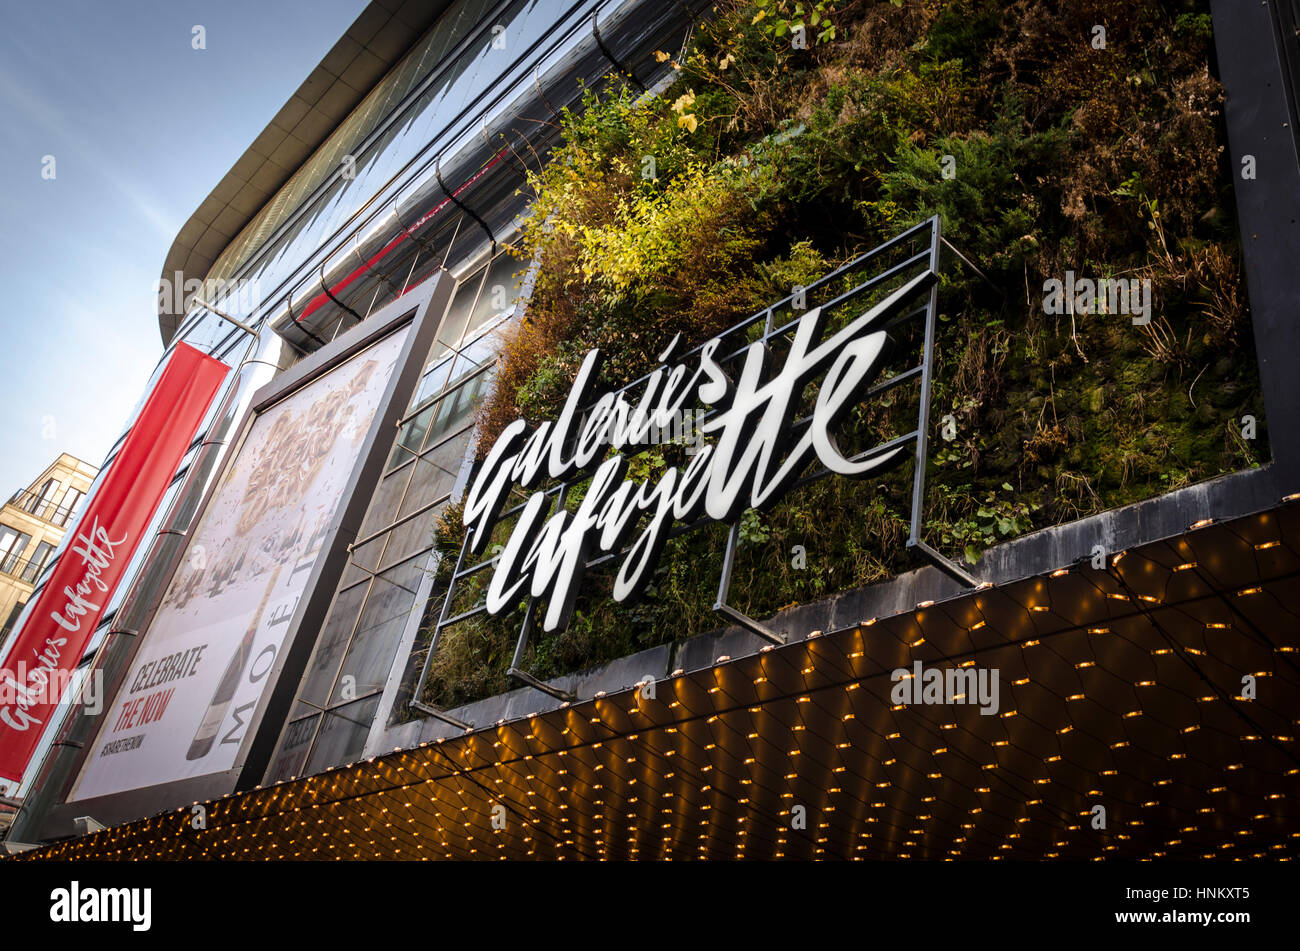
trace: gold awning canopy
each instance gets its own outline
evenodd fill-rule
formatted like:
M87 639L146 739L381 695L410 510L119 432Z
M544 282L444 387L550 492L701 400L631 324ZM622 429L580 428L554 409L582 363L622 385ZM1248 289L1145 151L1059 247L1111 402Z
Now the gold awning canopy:
M918 859L1293 858L1300 850L1300 760L1295 739L1300 703L1300 506L1289 504L1221 524L1196 525L1179 537L1129 550L1098 571L1089 564L995 587L742 657L719 657L712 668L644 686L203 805L206 828L196 830L191 807L29 852L23 858L86 859ZM977 704L900 705L893 702L891 672L920 662L924 669L969 666L997 671L998 712L985 715ZM1105 809L1105 828L1096 828L1096 805Z

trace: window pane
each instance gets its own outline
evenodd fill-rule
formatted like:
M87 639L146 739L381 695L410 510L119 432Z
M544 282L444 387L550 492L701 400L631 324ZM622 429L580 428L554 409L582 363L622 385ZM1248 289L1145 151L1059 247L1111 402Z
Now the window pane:
M16 533L11 529L5 528L7 535L0 543L0 554L4 555L0 565L0 571L12 574L31 539L30 535L23 533Z
M37 546L22 573L22 579L29 583L34 583L54 550L54 546L47 542L42 541Z
M451 492L463 463L470 436L469 431L447 440L421 457L416 466L410 486L397 516L405 516L429 504L437 498Z
M358 614L369 586L363 584L346 589L337 595L321 632L309 667L304 676L300 697L318 706L324 706L333 686L339 666L355 626Z
M450 349L455 349L459 343L470 316L486 267L484 267L469 277L458 286L445 317L438 335L438 342Z
M84 495L79 489L68 487L59 502L58 509L54 520L60 525L65 525L76 512Z
M382 690L403 630L413 607L427 557L421 555L381 574L374 582L358 623L357 630L341 668L342 676L331 697L331 704L344 701L342 677L350 677L349 685L353 691L352 696L361 696Z
M388 544L380 563L386 568L432 546L433 516L430 510L401 523L390 531Z
M353 762L359 759L380 698L376 695L325 714L323 723L310 755L305 772L312 774L337 766Z
M434 407L430 406L403 425L388 462L389 469L395 468L412 459L414 453L418 452L433 415Z
M427 370L419 386L413 405L417 405L438 394L448 378L453 360L448 356L434 365L431 369Z
M25 510L42 517L45 505L50 499L59 486L53 479L46 481L39 492L29 497Z
M307 717L292 721L286 728L282 745L275 761L269 769L266 782L269 784L285 780L303 774L303 766L319 717L318 713Z
M521 282L525 265L508 253L501 253L490 264L482 291L473 309L468 323L467 332L472 333L491 319L512 308Z
M396 516L399 503L411 477L411 465L390 474L383 479L376 491L361 530L360 537L364 538L390 525ZM408 454L403 453L409 459L413 458Z

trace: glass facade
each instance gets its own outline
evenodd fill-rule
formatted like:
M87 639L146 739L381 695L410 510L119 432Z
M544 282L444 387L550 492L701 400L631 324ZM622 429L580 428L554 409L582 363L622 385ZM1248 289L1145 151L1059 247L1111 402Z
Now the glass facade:
M437 188L429 188L466 138L477 138L499 113L503 97L582 40L589 40L592 14L608 17L624 3L566 2L559 0L477 1L456 5L443 16L223 252L208 275L208 281L252 284L270 309L287 306L298 324L313 317L323 300L343 304L357 320L393 298L416 272L417 246L426 254L436 249L438 263L453 269L476 250L483 237L473 226L457 228L458 207L447 199L467 182L449 177ZM348 323L346 311L306 341L296 341L309 348L329 339ZM428 226L417 245L389 249L386 244L417 223ZM189 338L206 319L199 313L177 335ZM377 228L383 257L376 262L369 239ZM216 304L229 312L238 298L218 296ZM322 286L321 271L330 279ZM460 246L451 246L458 233Z
M466 66L479 64L486 50L468 43L469 35L483 25L478 21L494 4L484 0L471 0L455 5L398 64L250 222L220 256L208 276L217 281L231 278L256 255L258 264L249 279L274 278L276 262L287 261L294 264L306 258L377 190L376 186L409 159L417 127L424 128L435 118L430 104L446 100L440 93L459 80L465 90L472 84L473 69L466 78ZM378 125L393 117L381 135L372 136ZM466 52L445 64L445 58L464 48ZM417 86L425 90L406 102Z

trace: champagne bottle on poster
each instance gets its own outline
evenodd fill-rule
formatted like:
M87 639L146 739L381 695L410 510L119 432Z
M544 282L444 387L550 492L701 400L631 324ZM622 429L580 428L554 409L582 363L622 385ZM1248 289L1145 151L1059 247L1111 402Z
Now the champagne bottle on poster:
M247 630L221 678L186 755L186 759L191 761L203 758L210 752L230 704L234 696L238 682L251 653L265 608L273 593L280 573L280 565L273 569L262 597Z

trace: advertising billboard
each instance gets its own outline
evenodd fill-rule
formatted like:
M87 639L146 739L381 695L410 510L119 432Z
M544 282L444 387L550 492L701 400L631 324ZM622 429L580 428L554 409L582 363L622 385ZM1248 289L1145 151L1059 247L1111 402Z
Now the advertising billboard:
M187 345L178 344L98 488L72 532L70 541L52 570L0 670L0 777L20 779L96 628L229 368L223 363Z
M258 414L216 488L113 703L107 711L70 800L92 798L234 769L268 685L315 566L325 550L347 487L408 335L409 325L396 330Z

